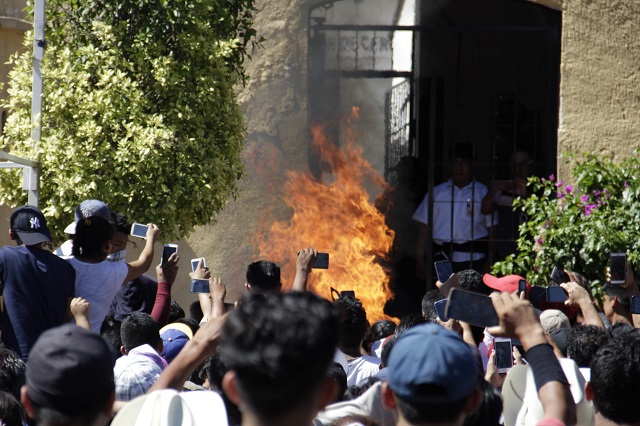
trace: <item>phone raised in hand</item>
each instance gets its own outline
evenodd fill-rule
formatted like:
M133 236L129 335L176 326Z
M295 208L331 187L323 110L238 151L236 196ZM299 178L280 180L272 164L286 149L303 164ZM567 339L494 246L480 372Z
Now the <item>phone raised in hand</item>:
M512 343L511 339L501 338L496 337L494 340L494 345L493 347L496 354L495 359L495 363L499 373L507 373L513 366L513 354Z
M631 299L631 314L640 314L640 296L632 296Z
M329 265L329 253L319 252L316 257L316 259L312 267L314 269L328 269Z
M202 279L193 279L195 280L191 280L190 286L190 290L189 288L190 293L210 293L209 282L208 280Z
M564 302L569 298L566 292L563 288L559 286L549 287L546 290L546 301L552 303L560 303Z
M563 268L556 266L555 265L550 276L550 278L555 284L560 285L558 284L566 283L570 281L570 279L568 275L564 270Z
M453 288L449 294L445 312L447 318L451 318L466 322L481 327L489 327L499 325L498 317L490 297L477 293L459 289Z
M443 261L438 261L434 263L434 267L439 281L442 283L446 282L450 278L453 273L451 263L447 260L441 260Z
M524 296L526 299L526 280L519 280L518 287L518 296L519 296L524 293L525 296Z
M434 307L438 317L442 322L447 322L449 318L447 317L445 312L446 310L447 299L443 299L434 303Z
M133 225L132 223L130 235L141 238L146 238L147 231L148 229L148 225L138 223L134 223Z
M626 253L610 253L610 283L613 284L624 284L626 280Z
M161 265L164 265L168 260L171 255L178 252L178 245L176 244L165 244L163 247L162 259L161 260Z
M202 269L205 269L206 267L206 262L205 258L194 258L196 259L191 259L191 264L192 272L195 272L201 259L202 259Z

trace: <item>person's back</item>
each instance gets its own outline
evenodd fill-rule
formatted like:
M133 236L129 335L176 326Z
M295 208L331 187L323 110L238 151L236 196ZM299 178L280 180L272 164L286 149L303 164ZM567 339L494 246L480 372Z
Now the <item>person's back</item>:
M18 209L11 215L11 237L21 245L14 247L8 246L0 249L0 278L4 285L3 291L4 305L2 316L2 341L5 346L19 353L23 359L27 360L31 348L42 332L65 322L69 304L75 290L75 271L67 262L42 248L43 243L51 240L44 216L36 207L26 206Z

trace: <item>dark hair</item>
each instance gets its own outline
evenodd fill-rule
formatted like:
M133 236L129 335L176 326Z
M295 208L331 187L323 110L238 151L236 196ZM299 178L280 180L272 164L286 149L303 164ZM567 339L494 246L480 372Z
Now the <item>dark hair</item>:
M593 358L591 364L591 384L594 395L593 403L595 408L606 418L617 423L632 423L640 421L640 411L636 408L637 396L640 392L640 334L635 330L634 332L624 333L613 339L599 349Z
M132 225L124 214L117 212L116 213L112 212L111 217L112 215L112 225L115 231L125 234L130 235Z
M22 426L23 422L26 418L23 407L15 396L8 392L0 391L0 419L2 424L6 426Z
M331 377L338 387L338 391L335 400L331 403L339 402L343 401L345 393L347 389L347 375L342 365L336 362L331 362L328 372L329 376Z
M380 368L384 368L387 367L390 354L392 349L396 342L398 338L399 337L393 336L392 336L383 344L381 354L381 361Z
M300 406L316 393L326 375L336 347L338 332L338 314L329 302L309 292L254 294L245 296L237 309L230 314L224 326L222 338L223 343L222 356L225 365L236 374L240 397L248 407L258 414L267 418L276 419L292 408Z
M472 269L467 269L456 273L457 278L462 288L465 290L487 295L495 291L491 288L484 284L482 276L479 272Z
M625 289L618 285L608 284L603 286L602 291L610 298L616 297L618 301L625 312L630 313L630 299Z
M113 358L114 356L114 361L122 355L120 349L122 345L121 334L121 326L122 322L117 320L111 315L107 315L103 321L101 327L100 331L100 335L107 343L112 352Z
M609 330L610 335L614 338L618 337L621 334L634 331L636 330L634 326L628 323L622 321L618 321L611 325L611 326Z
M94 407L88 408L79 408L77 413L67 414L53 408L40 406L32 401L33 409L35 413L35 424L45 424L50 426L88 425L93 423L100 413L102 409L101 405L96 403ZM106 400L101 402L106 403Z
M221 354L221 347L206 361L203 369L209 382L210 388L218 392L224 401L229 425L240 425L242 422L242 415L237 405L232 402L223 391L222 386L222 382L225 374L227 373L228 369L223 361Z
M157 322L148 314L140 312L135 312L130 315L122 322L121 329L121 337L124 348L128 351L142 345L147 344L155 349L161 339L159 332L160 328Z
M373 334L374 341L382 339L394 334L395 329L396 325L393 321L389 320L378 320L371 326L371 330Z
M403 316L396 328L394 335L397 337L401 335L405 331L410 328L416 325L429 322L423 318L421 314L415 313L410 313L404 316Z
M340 297L333 302L334 306L339 309L340 315L340 329L338 346L341 348L352 348L359 347L366 334L368 326L368 322L366 316L366 312L360 300L353 297L348 296L346 297Z
M195 335L197 331L198 331L200 327L198 322L197 322L192 318L180 318L175 321L175 323L179 323L187 325L191 330L193 335Z
M199 324L202 320L204 315L200 304L199 300L195 300L190 304L189 309L189 317Z
M281 285L280 268L275 263L264 260L259 260L248 265L246 275L246 281L251 287L252 291L260 293L265 292L273 292L278 290Z
M174 300L172 300L170 308L170 311L168 323L169 324L176 322L180 319L185 318L185 313L184 311L178 303Z
M22 387L26 381L25 373L26 369L26 364L20 357L18 354L5 347L0 346L0 355L2 358L2 364L0 367L0 390L9 393L19 400L20 398L20 392Z
M479 382L479 388L482 392L482 402L479 408L471 415L466 417L462 426L499 426L503 408L503 401L500 392L493 387L493 386L484 379Z
M589 367L591 360L599 348L608 342L609 338L606 332L603 328L592 325L579 325L570 331L567 341L567 356L575 361L578 367Z
M436 322L437 317L437 313L434 306L435 302L445 299L437 288L426 292L422 299L421 306L422 304L422 313L424 318L429 322Z
M91 216L76 223L76 234L74 235L72 252L73 256L83 259L95 259L106 258L108 245L113 235L114 230L111 224L105 219L99 216Z
M365 379L361 380L357 385L349 387L344 394L344 401L350 401L356 399L364 393L369 389L376 383L380 381L380 379L374 376L370 376Z
M436 404L422 404L410 403L401 399L398 395L395 395L398 409L407 420L412 424L423 423L441 423L452 422L457 420L465 406L468 396L456 401L450 403ZM432 385L440 389L434 389L433 394L441 394L444 392L440 386Z

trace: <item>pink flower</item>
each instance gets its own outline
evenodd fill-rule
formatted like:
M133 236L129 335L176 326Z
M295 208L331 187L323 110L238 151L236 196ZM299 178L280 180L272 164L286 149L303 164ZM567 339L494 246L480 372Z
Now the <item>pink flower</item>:
M554 181L555 179L555 177L552 173L549 177L550 182L551 181Z
M569 194L573 189L572 185L569 185L565 186L565 192Z
M565 197L564 193L560 192L557 192L557 198L560 199L561 199Z
M584 206L584 212L585 216L589 216L592 212L594 210L597 208L597 205L592 204L588 204Z
M563 185L563 181L562 180L558 180L556 184L554 185L559 188L560 187Z
M585 203L589 200L589 196L585 194L583 194L580 198L580 200L584 203Z
M628 183L626 180L623 184L623 187L626 188L630 185Z
M594 190L593 194L595 197L599 197L601 193L601 191L599 190Z

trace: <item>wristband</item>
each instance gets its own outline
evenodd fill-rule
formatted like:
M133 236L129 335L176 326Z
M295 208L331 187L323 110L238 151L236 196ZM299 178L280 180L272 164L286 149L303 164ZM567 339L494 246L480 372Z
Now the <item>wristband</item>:
M548 382L556 381L568 385L569 383L559 362L553 351L552 345L547 344L539 344L529 349L526 353L526 357L527 361L531 367L538 392Z

